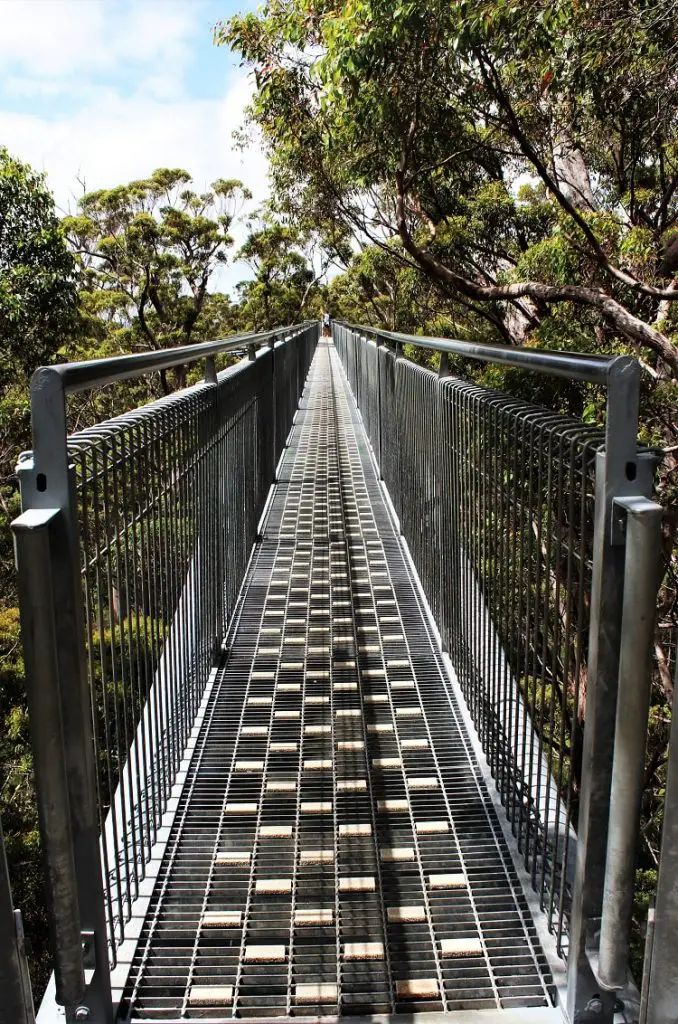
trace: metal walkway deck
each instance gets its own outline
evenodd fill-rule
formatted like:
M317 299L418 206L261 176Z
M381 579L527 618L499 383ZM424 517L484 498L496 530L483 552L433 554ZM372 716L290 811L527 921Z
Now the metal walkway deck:
M227 653L214 683L119 1012L123 1020L346 1015L549 1006L550 976L495 810L482 778L375 473L364 431L332 345L320 342L260 543L255 551Z

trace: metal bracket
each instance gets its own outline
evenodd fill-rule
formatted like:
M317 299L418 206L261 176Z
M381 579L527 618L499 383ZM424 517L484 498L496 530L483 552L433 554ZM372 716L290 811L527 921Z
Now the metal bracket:
M95 933L91 930L82 930L81 937L85 982L86 986L84 994L73 1011L73 1020L78 1021L87 1021L91 1019L92 1012L89 995L89 988L94 980L97 963Z
M82 930L81 936L83 955L83 962L86 971L96 969L97 963L95 940L95 934L93 930Z
M615 480L614 495L610 508L610 542L612 546L620 546L625 544L626 512L623 508L614 507L627 498L636 498L651 495L653 487L653 479L658 460L657 455L653 452L639 452L636 457L635 462L629 465L628 469L632 468L634 475L633 481L623 476Z
M204 379L206 384L217 384L217 377L215 361L215 356L210 356L205 359L205 374Z
M632 495L615 497L612 502L612 544L625 544L627 529L627 518L629 513L640 515L650 513L661 512L661 507L650 499L641 495Z
M600 1024L605 1018L605 1014L606 1010L603 998L600 996L593 996L586 1004L584 1008L575 1014L573 1024Z

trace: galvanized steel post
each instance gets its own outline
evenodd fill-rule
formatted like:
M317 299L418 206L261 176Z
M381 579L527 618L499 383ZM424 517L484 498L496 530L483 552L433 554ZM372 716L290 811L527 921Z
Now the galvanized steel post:
M48 883L49 919L54 957L57 999L63 1005L73 1008L82 1001L85 993L85 979L77 880L69 813L63 813L69 806L65 745L62 722L62 697L58 668L55 626L51 547L57 532L61 511L36 509L25 512L13 524L19 591L22 635L24 643L27 697L40 825Z
M644 774L648 715L651 685L651 657L659 576L661 536L661 506L644 498L628 497L615 501L614 514L623 518L626 545L621 648L608 838L598 971L599 982L609 991L626 987L637 847Z
M614 500L630 495L648 496L651 491L653 461L637 457L637 436L640 368L635 360L623 357L613 361L607 370L607 405L605 451L597 456L587 695L582 760L582 780L577 835L577 850L569 934L568 969L568 1013L572 1021L598 1020L602 1023L612 1022L615 994L601 990L590 963L598 949L603 900L622 628L622 608L625 554L623 533L613 514Z
M641 1007L641 1024L674 1024L678 1018L678 732L678 715L673 714L665 795L661 850L653 922L648 922L648 933L646 940L650 945L643 984L646 1001ZM677 657L674 683L678 690L678 661Z
M61 756L55 747L47 752L42 779L38 777L38 802L45 812L52 798L47 762L52 754L54 776L64 770L77 889L77 906L70 913L79 915L79 934L68 933L62 955L71 962L75 973L82 958L90 980L84 990L81 1004L87 1007L91 1024L111 1024L112 1010L93 752L92 715L86 678L79 549L73 485L67 445L65 392L63 378L52 367L37 370L31 385L31 410L34 448L32 458L22 460L18 468L24 514L13 524L17 545L22 623L31 624L31 641L41 658L26 657L27 691L36 695L31 728L39 727L45 706L38 695L48 686L60 709L63 734L63 765L57 763ZM38 617L30 575L39 559L47 559L51 586L42 599L53 606ZM75 1006L67 1006L67 1020L74 1020ZM47 839L51 825L46 820L44 834ZM48 873L58 868L56 860L48 867ZM75 989L64 987L64 999ZM40 529L32 531L32 516ZM59 921L51 922L58 935ZM55 810L65 812L63 804Z

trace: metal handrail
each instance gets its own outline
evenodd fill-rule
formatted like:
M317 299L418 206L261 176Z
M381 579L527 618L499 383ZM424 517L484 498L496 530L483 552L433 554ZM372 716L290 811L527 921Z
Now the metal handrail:
M602 1024L611 1024L617 985L626 968L626 931L630 909L646 725L647 688L630 710L625 688L649 684L648 653L653 615L660 508L650 500L656 456L638 446L640 364L632 357L545 351L406 334L334 321L333 337L429 602L467 697L511 821L541 894L549 887L549 922L567 959L567 1001L570 1018L596 1011ZM562 812L549 818L550 798L530 746L529 757L511 714L524 714L526 699L510 679L533 676L532 695L543 686L536 718L546 705L548 629L554 637L548 656L557 669L561 641L577 654L561 690L560 744L567 732L567 694L577 710L580 665L586 670L586 727L577 739L580 779L577 796L576 857L559 856ZM451 376L449 355L600 385L606 389L604 430ZM404 358L405 344L442 353L438 375ZM645 576L634 570L635 518L642 507L648 541L639 555ZM590 936L600 929L601 916L608 940L599 961L591 955ZM513 673L501 640L518 633ZM565 841L570 842L569 827L574 794L568 794ZM625 728L616 730L618 695ZM509 742L513 745L512 766L504 759ZM555 593L548 597L547 580L555 579ZM609 800L614 774L614 791L624 799ZM509 707L505 738L502 716ZM576 622L577 639L567 640ZM550 729L559 713L550 710Z
M611 378L627 367L639 365L633 357L582 353L554 352L538 349L513 347L508 345L479 343L456 339L416 336L337 321L340 325L363 334L390 341L398 345L406 344L465 357L474 360L509 366L539 373L605 385L610 383Z
M234 604L282 449L291 426L318 337L318 322L309 322L180 348L39 368L31 384L32 451L22 457L18 468L23 514L11 524L15 538L29 711L35 755L37 795L50 891L48 910L55 942L55 992L69 1024L78 1019L113 1024L111 976L161 828L192 725ZM204 382L68 437L67 394L205 359ZM250 357L217 376L215 356L238 351Z
M299 330L309 322L302 323L264 332L246 333L219 340L146 352L59 364L38 368L32 378L31 391L40 391L45 377L56 375L60 378L64 392L69 394L157 371L168 369L225 353L241 350L283 337L291 332Z

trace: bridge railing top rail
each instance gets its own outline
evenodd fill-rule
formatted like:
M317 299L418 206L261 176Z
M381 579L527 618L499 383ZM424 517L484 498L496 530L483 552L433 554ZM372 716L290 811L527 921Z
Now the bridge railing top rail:
M69 394L198 361L204 358L209 359L221 354L239 351L277 341L302 330L308 322L263 332L242 333L218 340L145 352L45 366L36 370L31 383L32 396L38 395L46 385L57 379L64 392Z
M635 358L627 356L608 356L590 353L574 353L504 345L473 342L467 340L420 336L388 331L378 328L339 322L343 326L379 340L389 341L398 345L411 345L474 360L513 367L535 372L603 385L609 387L621 376L640 379L640 365Z
M651 660L661 538L661 507L651 499L657 455L638 445L640 363L631 357L544 351L409 334L335 322L333 337L429 602L463 689L509 818L515 795L516 819L510 821L562 952L567 952L567 1000L570 1019L599 1005L601 1021L612 1022L615 999L610 995L626 985L651 680ZM533 404L526 416L517 396L465 381L450 365L449 355L605 387L604 427L562 419L552 403ZM405 345L441 352L438 375L405 359ZM591 935L600 934L596 958L591 956ZM576 824L576 854L570 857L571 830Z

